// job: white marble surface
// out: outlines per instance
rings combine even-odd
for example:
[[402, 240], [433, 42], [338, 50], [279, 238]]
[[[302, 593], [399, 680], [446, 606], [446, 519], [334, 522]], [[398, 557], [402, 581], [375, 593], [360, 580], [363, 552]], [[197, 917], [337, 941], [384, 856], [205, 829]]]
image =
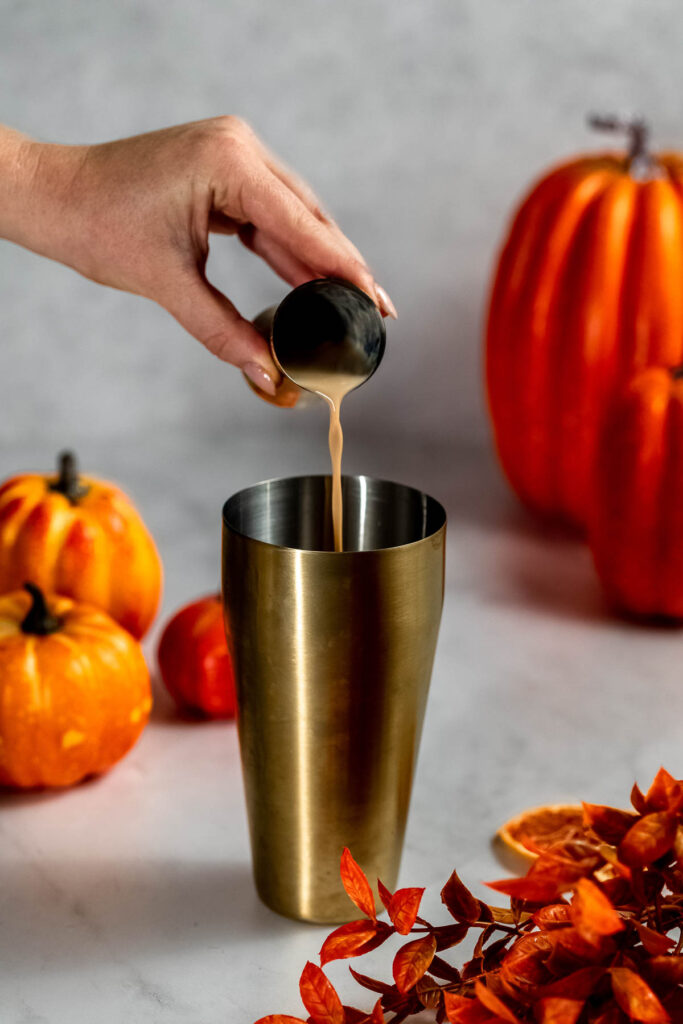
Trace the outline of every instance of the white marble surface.
[[[346, 467], [419, 484], [446, 502], [449, 514], [447, 594], [402, 869], [401, 883], [428, 885], [426, 910], [441, 918], [438, 891], [454, 866], [474, 888], [503, 873], [488, 845], [496, 824], [524, 806], [558, 800], [624, 801], [634, 777], [646, 784], [660, 762], [683, 775], [680, 632], [636, 627], [609, 618], [601, 602], [588, 554], [581, 544], [544, 533], [526, 518], [509, 496], [487, 449], [379, 448], [349, 436]], [[283, 920], [260, 905], [252, 887], [235, 726], [181, 722], [160, 693], [151, 722], [135, 750], [107, 776], [62, 793], [0, 795], [0, 1018], [4, 1024], [123, 1024], [249, 1024], [268, 1012], [300, 1013], [296, 980], [306, 960], [315, 957], [326, 930]], [[220, 501], [232, 490], [265, 476], [324, 468], [324, 450], [310, 426], [289, 418], [282, 431], [199, 447], [192, 437], [168, 436], [155, 447], [86, 449], [87, 461], [128, 485], [159, 540], [167, 572], [165, 612], [213, 585], [218, 571]], [[37, 449], [2, 451], [4, 469], [39, 462]], [[342, 963], [329, 971], [346, 994], [361, 1002]], [[373, 956], [377, 971], [389, 971], [389, 956], [380, 950]]]

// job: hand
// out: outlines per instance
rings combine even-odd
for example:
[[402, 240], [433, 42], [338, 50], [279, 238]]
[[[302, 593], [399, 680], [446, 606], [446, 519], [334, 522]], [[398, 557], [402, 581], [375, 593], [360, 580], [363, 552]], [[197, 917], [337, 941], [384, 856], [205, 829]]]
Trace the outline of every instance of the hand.
[[387, 294], [377, 286], [363, 258], [330, 217], [325, 214], [310, 187], [279, 162], [241, 119], [228, 116], [187, 124], [105, 144], [90, 146], [60, 146], [34, 142], [6, 129], [0, 136], [0, 169], [6, 170], [9, 150], [12, 154], [13, 191], [4, 207], [0, 199], [0, 234], [68, 265], [92, 280], [148, 297], [167, 309], [189, 332], [220, 358], [238, 366], [262, 389], [273, 395], [280, 377], [264, 339], [205, 275], [210, 232], [237, 234], [244, 245], [263, 258], [292, 287], [316, 277], [337, 276], [353, 282], [370, 295], [385, 315], [397, 315]]

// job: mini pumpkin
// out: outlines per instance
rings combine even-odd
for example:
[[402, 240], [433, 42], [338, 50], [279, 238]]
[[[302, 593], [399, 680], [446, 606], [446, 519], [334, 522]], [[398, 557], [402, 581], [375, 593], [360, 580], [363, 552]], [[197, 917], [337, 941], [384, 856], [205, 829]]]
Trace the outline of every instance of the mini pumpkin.
[[233, 670], [226, 639], [221, 595], [208, 595], [181, 608], [170, 620], [163, 631], [158, 648], [158, 661], [162, 679], [169, 692], [180, 707], [213, 718], [232, 718], [235, 714], [235, 691]]
[[628, 153], [600, 152], [573, 159], [555, 168], [534, 185], [514, 217], [498, 261], [488, 314], [486, 367], [489, 407], [501, 466], [521, 499], [540, 514], [585, 528], [590, 505], [595, 447], [606, 406], [612, 395], [635, 371], [649, 365], [675, 365], [683, 360], [683, 157], [672, 153], [653, 154], [648, 148], [646, 127], [639, 121], [625, 123], [613, 118], [593, 118], [594, 127], [629, 132], [631, 143]]
[[28, 579], [47, 592], [58, 593], [103, 609], [135, 637], [140, 639], [153, 621], [161, 594], [162, 572], [161, 562], [153, 540], [132, 503], [122, 491], [112, 484], [90, 477], [78, 476], [75, 455], [66, 451], [60, 456], [58, 473], [53, 476], [26, 474], [14, 476], [0, 487], [0, 593], [16, 590]]
[[147, 722], [151, 706], [150, 676], [138, 641], [102, 611], [61, 596], [45, 598], [40, 588], [28, 583], [26, 589], [0, 597], [0, 784], [19, 788], [68, 786], [90, 775], [105, 772], [131, 749]]
[[652, 366], [636, 375], [614, 400], [601, 433], [595, 467], [595, 489], [589, 536], [594, 561], [608, 600], [617, 609], [635, 616], [683, 619], [683, 371]]

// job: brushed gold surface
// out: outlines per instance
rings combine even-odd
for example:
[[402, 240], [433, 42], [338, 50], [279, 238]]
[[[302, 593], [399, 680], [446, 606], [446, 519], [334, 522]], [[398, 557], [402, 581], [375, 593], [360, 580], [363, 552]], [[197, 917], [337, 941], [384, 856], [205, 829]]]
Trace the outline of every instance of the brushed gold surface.
[[275, 911], [294, 918], [325, 923], [347, 921], [359, 916], [339, 882], [339, 863], [343, 846], [348, 846], [373, 883], [378, 876], [391, 888], [397, 879], [410, 796], [443, 601], [445, 525], [424, 539], [397, 547], [339, 553], [288, 548], [262, 542], [234, 530], [223, 521], [224, 601], [237, 687], [239, 736], [256, 887], [263, 901]]

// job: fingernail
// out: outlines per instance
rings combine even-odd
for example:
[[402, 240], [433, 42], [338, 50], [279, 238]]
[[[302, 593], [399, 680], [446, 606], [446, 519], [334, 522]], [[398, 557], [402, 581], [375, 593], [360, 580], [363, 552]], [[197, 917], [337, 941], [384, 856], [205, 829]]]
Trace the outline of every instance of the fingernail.
[[272, 396], [276, 395], [276, 384], [271, 374], [258, 364], [254, 362], [249, 362], [242, 367], [243, 373], [261, 390]]
[[398, 315], [393, 303], [387, 292], [380, 285], [375, 285], [375, 289], [379, 306], [380, 306], [381, 311], [395, 320], [398, 320]]

